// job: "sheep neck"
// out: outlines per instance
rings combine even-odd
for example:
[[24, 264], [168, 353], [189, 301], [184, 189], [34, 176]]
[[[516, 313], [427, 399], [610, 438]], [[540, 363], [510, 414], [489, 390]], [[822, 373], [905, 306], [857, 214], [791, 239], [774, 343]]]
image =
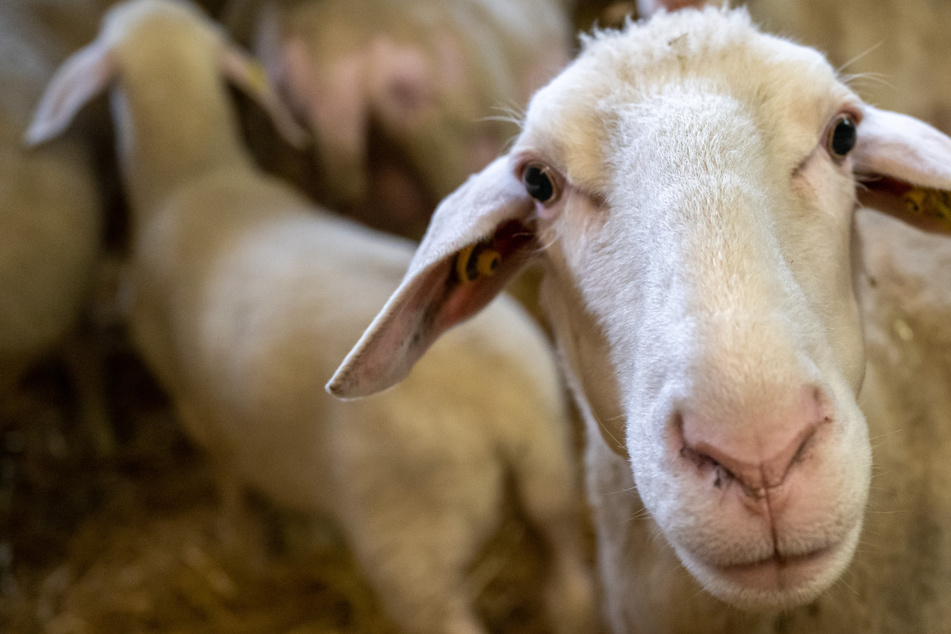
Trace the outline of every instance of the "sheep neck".
[[222, 79], [212, 64], [201, 72], [195, 72], [195, 62], [165, 57], [156, 72], [125, 72], [118, 88], [113, 91], [112, 102], [117, 131], [117, 145], [127, 190], [137, 215], [146, 212], [183, 185], [201, 176], [224, 169], [251, 170], [252, 163], [247, 151], [241, 144], [238, 123]]

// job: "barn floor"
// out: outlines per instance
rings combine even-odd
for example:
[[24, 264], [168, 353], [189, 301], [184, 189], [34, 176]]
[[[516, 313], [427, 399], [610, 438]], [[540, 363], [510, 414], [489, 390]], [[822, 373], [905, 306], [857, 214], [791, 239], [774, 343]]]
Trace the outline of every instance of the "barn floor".
[[[41, 369], [29, 382], [31, 399], [0, 430], [0, 632], [67, 634], [144, 632], [257, 634], [394, 633], [358, 573], [339, 534], [329, 524], [316, 528], [254, 500], [240, 528], [221, 519], [209, 466], [182, 434], [159, 389], [131, 354], [122, 350], [106, 358], [107, 403], [117, 447], [105, 457], [99, 457], [85, 425], [77, 424], [64, 370], [53, 365]], [[513, 510], [471, 571], [467, 582], [480, 591], [479, 610], [492, 632], [531, 633], [548, 632], [536, 590], [544, 573], [539, 542]]]

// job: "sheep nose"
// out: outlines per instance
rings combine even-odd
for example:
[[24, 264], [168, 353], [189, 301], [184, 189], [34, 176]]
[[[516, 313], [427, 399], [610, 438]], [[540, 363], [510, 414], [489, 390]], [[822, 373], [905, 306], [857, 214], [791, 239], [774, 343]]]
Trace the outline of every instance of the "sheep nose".
[[764, 416], [752, 417], [737, 416], [727, 423], [708, 420], [698, 413], [688, 410], [681, 413], [682, 433], [681, 455], [691, 460], [702, 470], [710, 470], [714, 475], [714, 484], [719, 487], [725, 478], [738, 480], [746, 494], [754, 498], [764, 497], [768, 490], [779, 486], [798, 462], [803, 459], [814, 442], [821, 425], [830, 420], [826, 414], [820, 389], [804, 385], [795, 404]]

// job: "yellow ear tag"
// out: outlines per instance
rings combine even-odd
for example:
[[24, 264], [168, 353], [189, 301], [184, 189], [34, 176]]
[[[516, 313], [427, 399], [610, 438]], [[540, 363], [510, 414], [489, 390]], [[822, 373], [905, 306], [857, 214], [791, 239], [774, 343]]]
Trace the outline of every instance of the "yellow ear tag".
[[456, 276], [460, 283], [465, 284], [469, 283], [480, 277], [489, 277], [494, 275], [501, 262], [501, 254], [491, 247], [490, 243], [482, 242], [469, 245], [460, 251], [457, 255], [455, 263], [455, 270]]
[[910, 213], [921, 216], [938, 219], [951, 226], [951, 192], [921, 187], [913, 187], [902, 196], [906, 208]]

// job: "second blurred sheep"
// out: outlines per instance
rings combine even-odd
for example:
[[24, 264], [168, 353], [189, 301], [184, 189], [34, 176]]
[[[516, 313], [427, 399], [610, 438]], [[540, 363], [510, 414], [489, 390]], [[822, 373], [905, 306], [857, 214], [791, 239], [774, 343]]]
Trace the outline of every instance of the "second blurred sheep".
[[565, 65], [570, 53], [570, 0], [234, 0], [228, 21], [240, 38], [253, 42], [268, 71], [299, 118], [314, 132], [320, 199], [372, 226], [412, 237], [420, 236], [437, 202], [497, 155], [518, 130], [508, 118], [524, 109], [530, 95]]
[[[84, 17], [93, 20], [100, 4], [93, 0], [58, 4], [39, 0], [13, 0], [0, 5], [0, 198], [0, 413], [11, 417], [18, 409], [18, 383], [26, 372], [45, 356], [58, 351], [77, 324], [90, 288], [98, 255], [103, 214], [103, 204], [93, 155], [85, 137], [79, 130], [40, 149], [26, 150], [21, 143], [32, 111], [57, 63], [68, 54], [72, 36], [82, 31]], [[101, 449], [110, 442], [104, 429], [93, 430]]]

